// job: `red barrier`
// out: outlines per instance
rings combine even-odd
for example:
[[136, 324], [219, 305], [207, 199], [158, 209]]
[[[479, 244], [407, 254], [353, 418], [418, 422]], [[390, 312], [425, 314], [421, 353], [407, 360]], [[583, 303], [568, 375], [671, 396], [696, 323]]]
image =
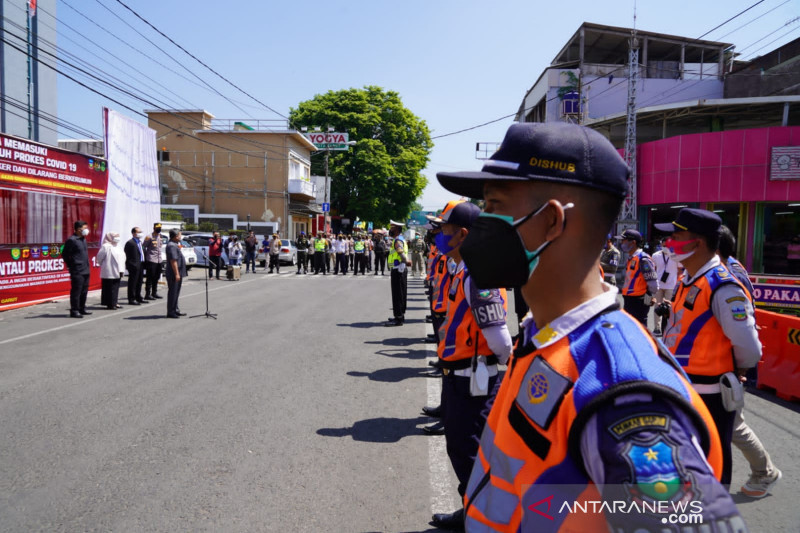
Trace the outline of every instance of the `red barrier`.
[[759, 328], [759, 335], [763, 348], [763, 355], [758, 367], [758, 389], [773, 389], [777, 396], [783, 399], [791, 401], [800, 401], [800, 317], [780, 314], [756, 309], [756, 321]]

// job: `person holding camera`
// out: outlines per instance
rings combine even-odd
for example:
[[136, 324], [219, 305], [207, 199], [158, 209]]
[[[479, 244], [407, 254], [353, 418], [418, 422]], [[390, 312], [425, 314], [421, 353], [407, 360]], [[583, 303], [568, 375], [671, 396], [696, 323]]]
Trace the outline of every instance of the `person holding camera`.
[[671, 260], [668, 253], [662, 248], [651, 256], [655, 266], [658, 285], [654, 299], [655, 307], [654, 311], [655, 315], [654, 335], [660, 336], [667, 323], [669, 312], [669, 306], [665, 305], [665, 301], [671, 301], [678, 275], [678, 268], [677, 261]]

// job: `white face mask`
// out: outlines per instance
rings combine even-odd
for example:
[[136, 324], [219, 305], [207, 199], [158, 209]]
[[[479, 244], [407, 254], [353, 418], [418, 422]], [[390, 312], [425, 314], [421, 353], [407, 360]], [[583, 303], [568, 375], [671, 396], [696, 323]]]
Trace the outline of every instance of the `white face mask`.
[[136, 236], [137, 239], [142, 239], [143, 237], [143, 233], [137, 233]]
[[121, 238], [117, 236], [112, 238], [112, 242], [117, 243], [119, 243], [121, 240]]
[[81, 235], [85, 237], [86, 236], [89, 234], [89, 230], [88, 229], [84, 229], [81, 231]]

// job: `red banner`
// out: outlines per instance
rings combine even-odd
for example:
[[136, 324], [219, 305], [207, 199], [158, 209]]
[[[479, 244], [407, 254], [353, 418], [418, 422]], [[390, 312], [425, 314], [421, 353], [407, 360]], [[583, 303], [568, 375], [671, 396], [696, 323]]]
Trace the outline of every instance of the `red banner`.
[[19, 138], [0, 134], [0, 187], [40, 192], [56, 192], [61, 195], [105, 199], [108, 177], [105, 160], [56, 148]]
[[[68, 295], [70, 290], [70, 275], [61, 255], [62, 243], [51, 243], [38, 245], [28, 245], [11, 248], [0, 248], [0, 310], [8, 309], [49, 300], [58, 297]], [[88, 251], [91, 262], [90, 290], [99, 289], [101, 284], [99, 266], [94, 262], [98, 249], [90, 247]]]

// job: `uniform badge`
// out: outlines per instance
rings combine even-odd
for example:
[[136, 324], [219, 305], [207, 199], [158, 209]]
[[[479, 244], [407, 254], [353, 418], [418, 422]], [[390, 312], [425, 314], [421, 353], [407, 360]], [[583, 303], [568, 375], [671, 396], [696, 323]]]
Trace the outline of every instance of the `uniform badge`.
[[546, 430], [557, 412], [565, 395], [569, 392], [573, 384], [568, 378], [555, 371], [541, 356], [536, 356], [526, 372], [516, 398], [516, 403], [529, 419], [542, 428]]
[[693, 311], [694, 304], [697, 297], [701, 291], [700, 287], [696, 286], [692, 286], [688, 291], [687, 295], [684, 301], [684, 306]]
[[683, 501], [687, 494], [694, 495], [699, 495], [699, 491], [695, 485], [692, 476], [685, 471], [679, 460], [678, 446], [667, 437], [662, 434], [654, 439], [644, 442], [633, 439], [620, 452], [631, 468], [631, 481], [624, 484], [626, 490], [631, 498], [635, 501], [653, 502], [658, 501]]
[[636, 414], [617, 421], [612, 424], [607, 428], [611, 434], [618, 440], [620, 440], [631, 433], [643, 430], [647, 430], [668, 431], [670, 423], [670, 416], [658, 413], [648, 413], [646, 414]]
[[745, 321], [747, 318], [747, 314], [745, 308], [742, 306], [736, 305], [731, 307], [731, 312], [734, 320], [739, 321]]
[[720, 279], [726, 279], [730, 278], [730, 274], [726, 268], [722, 266], [716, 267], [716, 272]]

